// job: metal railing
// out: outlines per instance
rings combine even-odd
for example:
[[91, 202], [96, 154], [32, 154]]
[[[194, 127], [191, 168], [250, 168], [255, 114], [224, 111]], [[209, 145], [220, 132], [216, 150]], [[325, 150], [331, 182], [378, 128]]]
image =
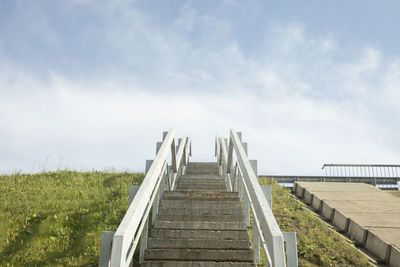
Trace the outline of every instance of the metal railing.
[[[252, 234], [253, 232], [252, 243], [256, 263], [260, 262], [260, 243], [266, 257], [266, 266], [297, 266], [297, 254], [296, 233], [292, 232], [282, 233], [276, 221], [266, 197], [258, 181], [256, 173], [256, 161], [250, 161], [247, 156], [247, 144], [241, 142], [241, 134], [231, 128], [229, 141], [222, 137], [216, 137], [215, 152], [220, 168], [221, 175], [224, 175], [230, 191], [237, 191], [243, 203], [247, 225], [250, 226], [250, 210], [252, 215]], [[285, 247], [284, 242], [286, 242], [286, 258], [285, 255]]]
[[400, 165], [386, 164], [325, 164], [322, 166], [322, 170], [325, 170], [325, 177], [345, 177], [348, 182], [350, 182], [353, 180], [362, 180], [362, 178], [370, 178], [373, 185], [381, 184], [380, 183], [381, 180], [385, 184], [387, 183], [386, 180], [393, 180], [393, 178], [400, 178]]
[[400, 189], [399, 185], [400, 183], [400, 178], [392, 177], [357, 177], [349, 176], [351, 177], [341, 176], [310, 176], [288, 175], [258, 175], [258, 178], [266, 179], [269, 178], [274, 180], [279, 184], [285, 187], [292, 188], [295, 182], [342, 182], [359, 183], [363, 183], [370, 184], [382, 189]]
[[[131, 200], [127, 211], [118, 228], [115, 232], [106, 232], [102, 233], [99, 266], [130, 266], [133, 260], [134, 253], [140, 241], [139, 263], [144, 260], [144, 252], [147, 247], [149, 220], [150, 211], [152, 210], [152, 224], [154, 223], [157, 213], [159, 201], [161, 198], [164, 190], [174, 190], [176, 180], [185, 170], [191, 151], [191, 139], [187, 137], [178, 140], [178, 146], [175, 145], [174, 128], [163, 134], [163, 143], [157, 143], [157, 152], [154, 160], [146, 163], [148, 169], [141, 185], [134, 197], [130, 196]], [[171, 166], [168, 165], [168, 160], [169, 150], [171, 153]]]

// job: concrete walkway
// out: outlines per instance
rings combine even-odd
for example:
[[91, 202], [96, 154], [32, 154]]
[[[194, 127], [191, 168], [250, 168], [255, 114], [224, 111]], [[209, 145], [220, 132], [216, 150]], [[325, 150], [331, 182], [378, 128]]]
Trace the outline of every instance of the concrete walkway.
[[321, 212], [324, 217], [335, 225], [340, 230], [348, 235], [377, 256], [384, 262], [392, 266], [400, 267], [400, 199], [371, 185], [359, 183], [355, 184], [351, 183], [313, 182], [296, 182], [293, 189], [297, 196], [313, 207], [317, 212]]

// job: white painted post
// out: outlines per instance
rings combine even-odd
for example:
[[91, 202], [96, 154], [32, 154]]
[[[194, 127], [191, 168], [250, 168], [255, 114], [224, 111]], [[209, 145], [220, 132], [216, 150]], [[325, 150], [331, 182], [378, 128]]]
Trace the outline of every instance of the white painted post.
[[257, 226], [255, 222], [253, 221], [252, 229], [253, 237], [253, 247], [255, 263], [258, 265], [260, 262], [260, 238]]
[[162, 142], [157, 142], [156, 145], [156, 155], [161, 147], [162, 143]]
[[160, 184], [160, 199], [162, 198], [165, 188], [165, 183], [166, 179], [165, 181], [166, 176], [165, 172], [163, 173], [162, 174], [162, 180]]
[[233, 174], [233, 178], [232, 183], [233, 183], [232, 190], [233, 192], [237, 192], [238, 188], [237, 190], [238, 184], [237, 177], [238, 167], [237, 163], [234, 168]]
[[145, 173], [146, 175], [151, 166], [153, 162], [153, 160], [146, 160]]
[[164, 141], [168, 133], [168, 131], [163, 131], [163, 141]]
[[171, 166], [167, 165], [166, 170], [167, 168], [167, 187], [168, 191], [172, 191], [172, 188], [171, 175], [172, 177], [171, 172]]
[[399, 192], [400, 190], [400, 181], [397, 181], [397, 185]]
[[[256, 175], [257, 178], [257, 160], [249, 160], [252, 168], [253, 168], [253, 170]], [[250, 224], [250, 219], [248, 219], [249, 223], [248, 221], [248, 227]], [[250, 211], [250, 209], [247, 213], [246, 211], [246, 216]], [[247, 199], [248, 201], [250, 200], [248, 199]], [[246, 196], [247, 198], [247, 193]], [[246, 222], [247, 224], [247, 221]]]
[[129, 200], [128, 205], [129, 207], [134, 198], [139, 188], [139, 186], [137, 185], [132, 186], [131, 184], [129, 192]]
[[258, 180], [258, 165], [257, 160], [249, 160], [252, 168], [253, 168], [255, 174]]
[[271, 186], [268, 186], [265, 185], [261, 186], [263, 190], [265, 196], [271, 209], [272, 209], [272, 199], [271, 190]]
[[172, 165], [172, 169], [174, 173], [177, 173], [178, 169], [177, 171], [177, 163], [176, 156], [177, 156], [175, 143], [175, 139], [174, 138], [171, 145], [171, 149]]
[[245, 221], [248, 228], [250, 225], [250, 208], [248, 196], [246, 190], [242, 190], [244, 191], [244, 207], [245, 217]]
[[158, 211], [159, 199], [160, 192], [160, 188], [161, 187], [157, 188], [155, 193], [156, 195], [153, 203], [152, 210], [152, 225], [154, 225], [157, 215]]
[[239, 139], [242, 143], [242, 132], [237, 132], [237, 134], [239, 138]]
[[287, 264], [287, 267], [297, 267], [298, 265], [297, 245], [296, 232], [282, 232], [284, 240], [286, 243]]
[[139, 259], [139, 263], [141, 263], [144, 261], [145, 251], [147, 249], [148, 233], [148, 222], [149, 220], [147, 219], [144, 226], [141, 237], [140, 242], [140, 248]]
[[[156, 216], [158, 209], [158, 198], [159, 190], [157, 190], [157, 195], [154, 200], [153, 204], [152, 213], [152, 225], [154, 224], [156, 217]], [[145, 171], [146, 175], [151, 166], [153, 162], [153, 160], [146, 160], [146, 169]], [[156, 154], [157, 154], [162, 144], [161, 142], [157, 142]], [[133, 198], [132, 199], [133, 201]]]
[[228, 153], [227, 166], [227, 172], [230, 173], [231, 173], [232, 167], [233, 151], [233, 143], [231, 139], [229, 139]]
[[240, 198], [240, 202], [244, 201], [243, 200], [243, 179], [240, 171], [238, 169], [238, 193]]
[[101, 236], [100, 250], [99, 261], [99, 267], [107, 267], [110, 265], [111, 251], [112, 242], [114, 235], [115, 231], [102, 231]]
[[247, 142], [244, 142], [242, 143], [246, 156], [248, 156], [248, 146]]
[[234, 168], [235, 170], [234, 166], [231, 166], [229, 175], [230, 179], [230, 188], [231, 190], [229, 191], [234, 192], [235, 190], [235, 177]]

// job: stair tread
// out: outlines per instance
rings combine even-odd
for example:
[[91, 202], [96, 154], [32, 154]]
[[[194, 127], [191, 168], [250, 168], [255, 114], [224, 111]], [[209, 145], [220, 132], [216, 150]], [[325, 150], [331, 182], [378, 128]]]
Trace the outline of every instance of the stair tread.
[[236, 208], [226, 208], [204, 207], [180, 207], [176, 208], [172, 207], [159, 207], [158, 214], [170, 214], [187, 215], [185, 216], [192, 215], [241, 215], [243, 214], [241, 210]]
[[194, 229], [217, 230], [246, 230], [247, 228], [246, 223], [242, 222], [220, 222], [188, 221], [159, 221], [157, 219], [154, 225], [156, 228], [173, 229]]
[[254, 262], [254, 257], [253, 250], [249, 248], [247, 249], [238, 249], [232, 250], [228, 249], [223, 249], [219, 250], [215, 249], [175, 249], [171, 248], [165, 249], [158, 249], [148, 248], [145, 252], [145, 260], [188, 260], [195, 261], [193, 260], [208, 261], [231, 261]]
[[215, 222], [243, 222], [244, 220], [244, 216], [240, 215], [201, 215], [193, 214], [195, 215], [175, 214], [161, 214], [157, 215], [157, 220], [162, 221], [194, 221]]
[[153, 237], [148, 239], [148, 248], [172, 248], [177, 249], [175, 248], [188, 249], [222, 249], [226, 250], [245, 249], [250, 249], [250, 240], [224, 240], [206, 239], [200, 238], [202, 239], [191, 239], [183, 238], [179, 239], [161, 238], [157, 238]]
[[249, 236], [247, 230], [221, 230], [199, 229], [171, 229], [153, 228], [151, 232], [151, 236], [154, 237], [177, 239], [183, 238], [190, 239], [200, 238], [207, 239], [233, 240], [249, 240]]
[[200, 266], [205, 267], [251, 267], [256, 266], [255, 263], [247, 262], [221, 262], [207, 261], [209, 262], [201, 261], [146, 261], [141, 264], [141, 266], [146, 267], [196, 267]]

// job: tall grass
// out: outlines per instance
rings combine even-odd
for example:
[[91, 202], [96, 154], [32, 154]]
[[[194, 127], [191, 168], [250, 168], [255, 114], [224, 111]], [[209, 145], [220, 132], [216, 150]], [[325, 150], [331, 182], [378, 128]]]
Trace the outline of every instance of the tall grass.
[[97, 266], [98, 260], [101, 231], [110, 230], [116, 230], [128, 206], [129, 185], [140, 184], [144, 176], [142, 173], [120, 173], [90, 172], [58, 171], [31, 175], [27, 174], [19, 174], [0, 177], [0, 266]]

